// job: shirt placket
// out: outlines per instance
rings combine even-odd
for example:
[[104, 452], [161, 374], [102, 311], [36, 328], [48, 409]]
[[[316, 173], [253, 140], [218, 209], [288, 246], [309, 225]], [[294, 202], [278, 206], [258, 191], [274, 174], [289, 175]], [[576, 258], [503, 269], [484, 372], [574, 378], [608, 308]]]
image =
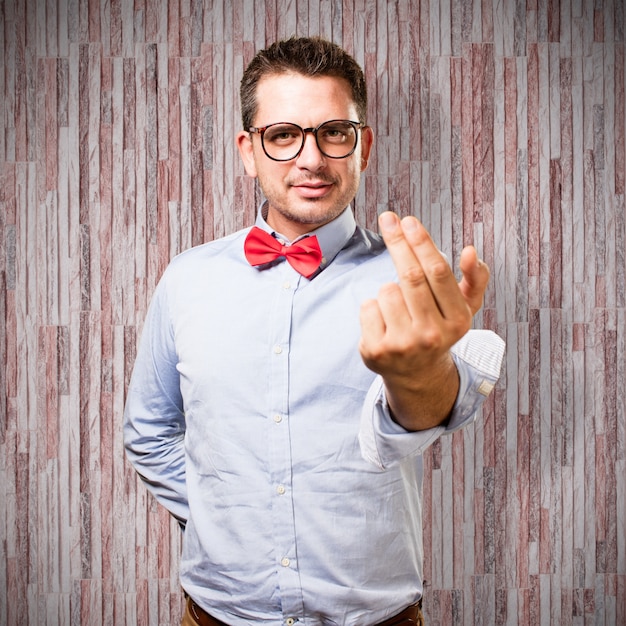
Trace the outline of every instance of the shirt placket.
[[279, 591], [285, 624], [292, 624], [303, 616], [303, 598], [298, 567], [295, 523], [293, 505], [292, 463], [290, 433], [289, 396], [289, 363], [294, 301], [303, 278], [286, 263], [282, 263], [271, 270], [277, 275], [277, 290], [274, 309], [270, 315], [269, 396], [270, 401], [269, 442], [270, 475], [272, 494], [272, 509], [276, 566]]

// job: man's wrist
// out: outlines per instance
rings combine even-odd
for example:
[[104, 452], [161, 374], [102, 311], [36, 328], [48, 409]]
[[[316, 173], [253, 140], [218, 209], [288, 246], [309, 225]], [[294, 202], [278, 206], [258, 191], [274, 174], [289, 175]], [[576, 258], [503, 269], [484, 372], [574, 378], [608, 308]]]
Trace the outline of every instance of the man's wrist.
[[409, 377], [392, 377], [388, 379], [383, 377], [388, 406], [393, 420], [407, 430], [414, 431], [430, 429], [445, 424], [453, 410], [460, 386], [459, 374], [451, 354], [447, 353], [440, 364], [431, 368], [426, 372]]

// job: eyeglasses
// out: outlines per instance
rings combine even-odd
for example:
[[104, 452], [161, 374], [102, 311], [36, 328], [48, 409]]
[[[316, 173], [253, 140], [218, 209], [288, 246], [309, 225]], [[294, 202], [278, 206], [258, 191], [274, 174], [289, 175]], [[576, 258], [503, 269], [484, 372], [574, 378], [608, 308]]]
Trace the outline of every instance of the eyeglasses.
[[346, 120], [331, 120], [323, 123], [314, 128], [303, 128], [293, 123], [280, 122], [261, 127], [249, 127], [248, 132], [260, 134], [262, 146], [266, 155], [274, 161], [289, 161], [299, 156], [305, 144], [306, 133], [312, 133], [315, 137], [317, 146], [322, 154], [329, 158], [340, 159], [348, 157], [355, 151], [358, 140], [358, 130], [365, 127], [365, 123]]

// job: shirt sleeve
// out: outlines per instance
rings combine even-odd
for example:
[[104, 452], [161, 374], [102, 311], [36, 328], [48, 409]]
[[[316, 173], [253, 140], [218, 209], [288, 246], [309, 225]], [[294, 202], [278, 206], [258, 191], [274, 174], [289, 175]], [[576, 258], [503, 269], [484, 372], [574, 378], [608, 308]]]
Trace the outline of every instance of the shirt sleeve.
[[362, 457], [382, 470], [407, 458], [420, 454], [438, 438], [443, 434], [449, 434], [465, 426], [474, 420], [477, 412], [493, 389], [499, 377], [505, 348], [504, 341], [492, 331], [484, 330], [471, 330], [450, 350], [459, 374], [460, 385], [456, 401], [449, 419], [445, 425], [423, 431], [409, 432], [392, 419], [385, 394], [382, 378], [378, 376], [369, 391], [362, 412], [359, 439]]
[[162, 505], [184, 526], [188, 516], [188, 508], [185, 475], [185, 453], [184, 449], [185, 421], [175, 347], [168, 312], [166, 291], [163, 279], [155, 292], [145, 322], [127, 395], [123, 425], [124, 441], [127, 457], [147, 487]]

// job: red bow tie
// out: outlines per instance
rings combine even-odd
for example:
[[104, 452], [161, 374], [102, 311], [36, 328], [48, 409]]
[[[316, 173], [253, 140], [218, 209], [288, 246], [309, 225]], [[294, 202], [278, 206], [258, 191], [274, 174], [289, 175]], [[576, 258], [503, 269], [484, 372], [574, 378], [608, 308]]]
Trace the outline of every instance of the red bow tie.
[[250, 231], [246, 238], [244, 245], [245, 257], [252, 266], [263, 265], [284, 256], [294, 269], [307, 278], [313, 275], [318, 269], [322, 259], [322, 253], [316, 236], [307, 237], [289, 246], [285, 246], [267, 232], [255, 226]]

